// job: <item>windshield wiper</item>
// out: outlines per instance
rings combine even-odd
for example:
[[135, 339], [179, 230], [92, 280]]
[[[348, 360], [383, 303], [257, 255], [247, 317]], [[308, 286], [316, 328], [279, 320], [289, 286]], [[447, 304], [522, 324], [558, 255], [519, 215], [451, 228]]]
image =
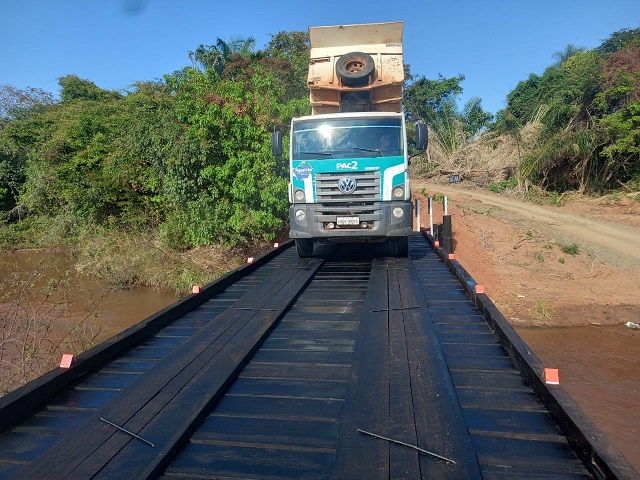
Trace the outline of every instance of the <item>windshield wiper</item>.
[[315, 155], [332, 156], [333, 158], [333, 153], [329, 152], [315, 152], [307, 151], [298, 152], [301, 154], [311, 155]]
[[369, 152], [376, 153], [380, 156], [382, 156], [382, 153], [380, 149], [374, 149], [355, 147], [348, 147], [354, 150], [365, 151]]

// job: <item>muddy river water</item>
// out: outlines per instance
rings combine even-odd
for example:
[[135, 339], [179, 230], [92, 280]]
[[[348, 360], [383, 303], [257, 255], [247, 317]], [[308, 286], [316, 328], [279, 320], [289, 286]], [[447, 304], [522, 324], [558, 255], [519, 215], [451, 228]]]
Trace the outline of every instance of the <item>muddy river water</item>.
[[622, 325], [610, 326], [598, 326], [543, 328], [517, 328], [518, 333], [540, 358], [546, 367], [559, 369], [560, 383], [594, 422], [640, 472], [640, 330], [634, 330]]
[[[540, 358], [545, 366], [560, 369], [560, 383], [636, 468], [640, 469], [640, 330], [633, 330], [623, 325], [555, 328], [518, 328], [518, 332]], [[47, 290], [52, 278], [60, 280], [52, 297], [53, 302], [64, 307], [63, 314], [56, 316], [57, 327], [66, 328], [59, 318], [85, 318], [90, 310], [92, 321], [101, 328], [100, 341], [108, 338], [176, 301], [177, 297], [172, 293], [143, 288], [124, 290], [113, 290], [101, 279], [75, 276], [65, 255], [42, 252], [0, 253], [0, 307], [4, 307], [5, 314], [12, 300], [8, 293], [31, 309], [33, 304], [38, 304], [37, 297]]]
[[99, 330], [98, 341], [102, 341], [114, 335], [178, 300], [173, 292], [156, 291], [150, 288], [113, 289], [106, 280], [77, 274], [71, 259], [66, 254], [41, 251], [19, 251], [17, 252], [0, 252], [0, 316], [4, 324], [16, 317], [25, 318], [50, 324], [53, 329], [64, 330], [81, 323], [94, 331]]

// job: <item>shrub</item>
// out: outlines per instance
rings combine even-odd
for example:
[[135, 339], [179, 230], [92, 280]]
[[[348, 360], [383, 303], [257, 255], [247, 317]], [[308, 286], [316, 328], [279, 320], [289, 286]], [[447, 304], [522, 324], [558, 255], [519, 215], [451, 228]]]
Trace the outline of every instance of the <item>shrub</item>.
[[563, 253], [569, 254], [573, 256], [577, 255], [579, 252], [579, 245], [574, 243], [575, 244], [563, 244], [559, 245]]
[[489, 184], [488, 189], [496, 193], [503, 193], [506, 189], [512, 190], [517, 187], [517, 180], [515, 177], [511, 177], [511, 178], [494, 183]]

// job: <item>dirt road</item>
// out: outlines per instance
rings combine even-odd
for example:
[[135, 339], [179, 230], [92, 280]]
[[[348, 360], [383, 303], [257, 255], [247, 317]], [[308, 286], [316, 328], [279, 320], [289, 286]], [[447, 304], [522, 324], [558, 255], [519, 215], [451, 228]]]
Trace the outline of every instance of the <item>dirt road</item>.
[[[498, 207], [520, 217], [531, 225], [537, 225], [539, 229], [545, 227], [553, 231], [562, 232], [565, 236], [579, 243], [586, 244], [599, 251], [603, 255], [611, 255], [606, 251], [613, 250], [627, 257], [623, 263], [629, 260], [640, 261], [640, 228], [612, 220], [604, 220], [601, 213], [596, 217], [588, 216], [589, 212], [584, 213], [574, 210], [569, 207], [541, 206], [523, 202], [519, 200], [493, 194], [487, 191], [472, 190], [448, 186], [417, 182], [416, 189], [426, 188], [428, 192], [439, 192], [457, 201], [467, 203], [463, 199], [472, 199], [486, 205]], [[635, 207], [635, 214], [640, 216], [640, 203], [636, 202], [631, 208]]]

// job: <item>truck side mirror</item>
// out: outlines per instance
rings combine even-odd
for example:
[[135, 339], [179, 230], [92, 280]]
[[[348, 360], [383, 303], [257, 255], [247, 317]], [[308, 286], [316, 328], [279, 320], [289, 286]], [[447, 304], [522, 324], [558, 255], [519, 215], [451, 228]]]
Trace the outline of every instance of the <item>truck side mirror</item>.
[[422, 121], [416, 122], [415, 143], [415, 148], [422, 151], [427, 149], [428, 142], [428, 132], [427, 125]]
[[274, 128], [274, 131], [272, 132], [271, 139], [272, 152], [274, 156], [281, 156], [283, 152], [282, 153], [283, 148], [282, 143], [282, 132]]

